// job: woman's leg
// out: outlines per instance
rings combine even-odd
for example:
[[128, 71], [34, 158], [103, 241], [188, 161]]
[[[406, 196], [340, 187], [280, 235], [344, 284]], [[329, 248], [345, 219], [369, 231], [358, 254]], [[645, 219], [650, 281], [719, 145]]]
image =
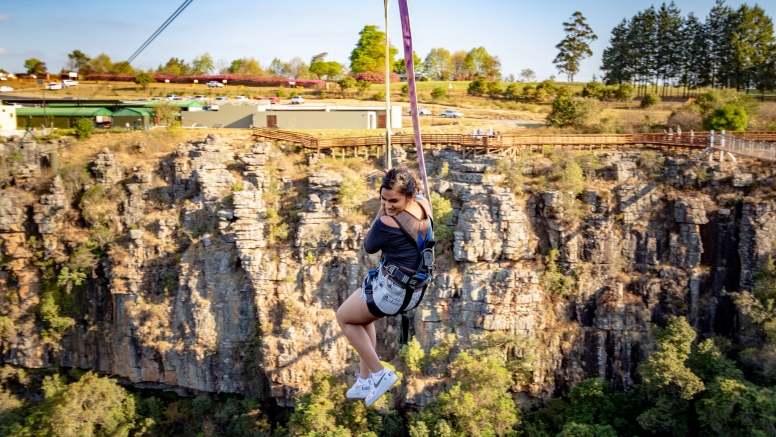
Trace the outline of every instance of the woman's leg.
[[[361, 297], [361, 290], [359, 289], [351, 295], [340, 307], [337, 312], [337, 321], [347, 339], [356, 350], [361, 360], [362, 365], [371, 373], [380, 371], [383, 367], [376, 353], [373, 341], [368, 331], [370, 329], [374, 332], [373, 322], [378, 319], [370, 313], [364, 301]], [[371, 329], [366, 326], [371, 324]]]
[[[369, 336], [372, 346], [376, 351], [376, 330], [373, 322], [363, 326]], [[362, 359], [360, 359], [360, 377], [363, 379], [367, 379], [371, 373], [366, 365], [365, 361]]]

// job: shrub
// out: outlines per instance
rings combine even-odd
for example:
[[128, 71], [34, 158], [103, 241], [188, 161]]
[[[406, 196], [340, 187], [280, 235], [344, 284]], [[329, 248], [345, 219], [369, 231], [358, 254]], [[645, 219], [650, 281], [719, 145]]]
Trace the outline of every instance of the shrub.
[[379, 91], [373, 95], [373, 100], [380, 101], [384, 101], [386, 97], [386, 96], [384, 91]]
[[81, 118], [75, 122], [75, 134], [78, 139], [82, 140], [90, 138], [93, 132], [94, 128], [94, 124], [90, 119], [86, 118]]
[[360, 204], [359, 199], [366, 189], [364, 182], [356, 173], [346, 168], [343, 175], [343, 181], [339, 189], [337, 197], [338, 203], [346, 209], [352, 209]]
[[359, 95], [361, 95], [365, 92], [369, 90], [371, 87], [371, 83], [367, 81], [361, 80], [357, 80], [356, 83], [356, 88], [358, 89]]
[[553, 101], [551, 111], [546, 120], [549, 125], [557, 127], [580, 127], [596, 122], [601, 112], [601, 108], [600, 104], [597, 100], [589, 98], [581, 98], [559, 97]]
[[[385, 77], [383, 74], [376, 72], [371, 72], [369, 73], [359, 73], [354, 75], [353, 78], [357, 81], [365, 81], [371, 84], [385, 84]], [[396, 73], [392, 72], [390, 74], [390, 83], [397, 83], [401, 81], [400, 77]]]
[[642, 168], [648, 177], [655, 178], [660, 178], [662, 174], [663, 165], [665, 158], [653, 151], [649, 150], [644, 152], [643, 152], [637, 160], [637, 164]]
[[276, 97], [282, 98], [280, 97], [285, 97], [285, 93], [284, 90], [280, 89], [276, 91]]
[[641, 101], [640, 106], [642, 108], [649, 108], [654, 106], [658, 104], [662, 101], [658, 94], [651, 92], [647, 92]]
[[321, 90], [320, 93], [320, 98], [323, 99], [327, 99], [328, 95], [327, 91], [325, 90]]
[[268, 225], [267, 240], [270, 245], [280, 242], [288, 237], [288, 232], [289, 228], [288, 224], [284, 223], [283, 218], [280, 216], [275, 208], [268, 208], [265, 214], [266, 218], [266, 222]]
[[498, 95], [503, 93], [503, 91], [498, 82], [494, 81], [487, 81], [486, 84], [485, 88], [486, 92], [490, 97], [494, 97]]
[[715, 110], [709, 122], [709, 128], [717, 130], [725, 130], [738, 131], [745, 130], [748, 124], [748, 116], [746, 110], [742, 107], [734, 105], [727, 105]]
[[510, 188], [512, 193], [519, 195], [524, 192], [524, 180], [523, 176], [524, 166], [522, 161], [516, 160], [509, 158], [501, 158], [496, 161], [495, 165], [492, 169], [488, 169], [487, 173], [494, 173], [502, 175], [503, 177], [504, 184]]
[[571, 192], [575, 195], [581, 194], [584, 189], [584, 178], [583, 171], [577, 160], [571, 159], [566, 162], [562, 171], [561, 171], [558, 183], [558, 189], [564, 193]]
[[401, 94], [407, 96], [409, 93], [409, 88], [407, 84], [404, 84], [401, 88]]
[[425, 357], [425, 352], [414, 335], [409, 343], [402, 346], [399, 355], [404, 361], [410, 371], [418, 372], [422, 369], [422, 365]]
[[517, 84], [512, 83], [508, 85], [506, 89], [503, 93], [504, 97], [511, 100], [515, 100], [522, 96], [522, 91]]
[[290, 93], [290, 97], [293, 97], [298, 96], [297, 90], [296, 92], [295, 90]]
[[668, 125], [673, 126], [681, 126], [683, 130], [687, 131], [692, 130], [699, 130], [703, 128], [703, 120], [700, 114], [693, 110], [693, 106], [683, 106], [672, 113], [668, 119]]
[[486, 81], [482, 77], [471, 82], [467, 88], [467, 93], [471, 95], [481, 95], [487, 93], [487, 88]]
[[431, 194], [431, 203], [434, 216], [434, 221], [435, 227], [434, 232], [437, 243], [441, 246], [445, 243], [452, 242], [454, 238], [454, 233], [447, 225], [452, 219], [452, 209], [451, 202], [434, 191]]
[[563, 273], [556, 261], [560, 254], [557, 249], [552, 249], [544, 259], [545, 267], [541, 282], [543, 287], [548, 291], [557, 296], [564, 296], [570, 293], [576, 282], [574, 278]]
[[431, 95], [432, 99], [437, 100], [442, 99], [446, 97], [446, 91], [444, 88], [437, 86], [438, 87], [434, 87], [431, 93]]
[[614, 94], [614, 98], [619, 101], [627, 102], [632, 101], [636, 94], [636, 91], [632, 84], [627, 83], [619, 84], [619, 87], [615, 90]]

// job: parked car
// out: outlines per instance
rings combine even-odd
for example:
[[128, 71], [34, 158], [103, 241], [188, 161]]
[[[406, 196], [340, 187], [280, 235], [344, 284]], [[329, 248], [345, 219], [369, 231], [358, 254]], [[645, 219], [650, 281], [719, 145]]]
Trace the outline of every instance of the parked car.
[[210, 81], [205, 84], [210, 88], [223, 88], [223, 83], [216, 81]]
[[280, 103], [280, 98], [276, 97], [269, 97], [269, 100], [271, 104], [273, 104]]
[[291, 104], [304, 104], [304, 98], [301, 96], [293, 96], [291, 99]]
[[206, 100], [207, 98], [207, 96], [203, 95], [197, 95], [193, 97], [195, 98], [193, 99], [198, 100]]
[[74, 97], [70, 96], [65, 96], [67, 97], [62, 97], [62, 100], [74, 100]]
[[237, 96], [236, 95], [235, 100], [242, 101], [246, 101], [251, 100], [244, 96]]
[[441, 116], [451, 118], [463, 118], [464, 116], [463, 114], [455, 110], [445, 110], [439, 115]]
[[78, 81], [70, 80], [65, 79], [67, 80], [62, 80], [62, 85], [65, 87], [76, 86], [80, 85]]
[[51, 82], [46, 85], [46, 89], [49, 90], [59, 90], [63, 89], [62, 84], [54, 82]]
[[[420, 116], [429, 115], [431, 115], [431, 112], [428, 110], [422, 107], [418, 107], [418, 112]], [[410, 107], [408, 110], [407, 108], [407, 113], [408, 115], [412, 115], [411, 112], [412, 112]]]
[[78, 97], [74, 100], [89, 100], [88, 98], [84, 97]]
[[157, 97], [153, 97], [149, 100], [154, 101], [158, 101], [162, 100], [161, 98]]
[[179, 96], [175, 94], [166, 94], [168, 95], [164, 98], [167, 100], [174, 100], [178, 98], [179, 98]]
[[220, 96], [213, 99], [216, 101], [228, 101], [229, 99], [229, 98], [224, 96]]
[[13, 88], [8, 86], [0, 86], [0, 92], [9, 92], [13, 91]]

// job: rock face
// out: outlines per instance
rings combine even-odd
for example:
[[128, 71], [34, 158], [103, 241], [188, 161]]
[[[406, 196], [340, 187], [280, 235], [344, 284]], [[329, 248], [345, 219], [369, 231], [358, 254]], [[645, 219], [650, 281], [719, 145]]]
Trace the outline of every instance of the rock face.
[[[296, 398], [310, 388], [309, 376], [318, 369], [338, 374], [356, 372], [357, 362], [335, 319], [336, 308], [357, 288], [377, 257], [361, 250], [370, 223], [339, 203], [337, 194], [346, 179], [341, 169], [321, 165], [320, 156], [310, 155], [310, 168], [292, 176], [285, 152], [268, 143], [248, 144], [213, 136], [183, 144], [155, 166], [138, 167], [105, 149], [96, 156], [92, 170], [99, 184], [124, 190], [116, 216], [105, 218], [115, 237], [84, 287], [73, 289], [84, 298], [69, 327], [54, 337], [45, 323], [21, 316], [39, 304], [46, 279], [35, 263], [44, 257], [62, 266], [92, 232], [80, 223], [72, 196], [58, 175], [41, 196], [16, 187], [0, 190], [0, 286], [2, 315], [14, 320], [17, 333], [2, 340], [0, 363], [29, 367], [62, 366], [93, 369], [123, 378], [141, 387], [165, 388], [185, 392], [264, 393], [282, 406], [293, 406]], [[619, 152], [599, 156], [609, 164], [599, 172], [600, 180], [578, 196], [550, 189], [517, 195], [492, 171], [496, 159], [487, 156], [464, 160], [453, 150], [439, 150], [428, 156], [429, 173], [435, 176], [446, 162], [450, 177], [432, 180], [434, 189], [452, 202], [452, 218], [446, 224], [454, 237], [438, 257], [439, 270], [421, 305], [414, 312], [412, 332], [426, 351], [444, 344], [452, 333], [462, 346], [490, 331], [518, 335], [539, 358], [530, 377], [516, 387], [519, 402], [534, 405], [568, 389], [584, 378], [600, 376], [624, 391], [631, 387], [637, 365], [654, 349], [649, 331], [672, 315], [685, 315], [703, 336], [735, 334], [734, 310], [726, 293], [751, 288], [756, 273], [776, 240], [776, 200], [752, 187], [769, 184], [743, 162], [697, 167], [683, 155], [666, 158], [662, 184], [652, 183], [636, 164], [638, 153]], [[422, 405], [444, 388], [442, 368], [434, 381], [412, 378], [401, 393], [406, 403]], [[397, 362], [399, 332], [395, 318], [376, 321], [380, 359]], [[576, 283], [573, 291], [549, 288], [544, 280], [546, 269], [556, 269]], [[698, 172], [707, 171], [714, 186], [699, 190]], [[540, 176], [542, 165], [527, 164], [526, 176]], [[377, 204], [376, 194], [367, 189], [367, 205]], [[406, 154], [395, 150], [394, 159], [406, 159]]]

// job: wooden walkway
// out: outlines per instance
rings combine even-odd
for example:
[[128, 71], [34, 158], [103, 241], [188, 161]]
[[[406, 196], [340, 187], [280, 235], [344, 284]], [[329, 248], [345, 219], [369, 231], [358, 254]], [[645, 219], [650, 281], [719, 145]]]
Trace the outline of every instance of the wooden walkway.
[[[708, 132], [697, 132], [692, 138], [686, 132], [683, 136], [656, 134], [577, 134], [566, 135], [554, 134], [546, 135], [516, 134], [502, 135], [497, 137], [473, 136], [465, 134], [422, 134], [423, 145], [430, 148], [447, 147], [460, 148], [464, 157], [469, 156], [496, 154], [515, 157], [522, 150], [541, 150], [544, 146], [588, 150], [608, 148], [649, 147], [692, 149], [704, 149], [709, 146]], [[338, 138], [318, 138], [308, 134], [277, 129], [261, 128], [254, 130], [253, 137], [260, 140], [269, 140], [293, 143], [303, 148], [315, 150], [319, 153], [328, 149], [341, 149], [344, 157], [347, 151], [351, 151], [353, 156], [368, 156], [381, 154], [385, 143], [385, 136], [373, 136]], [[776, 140], [776, 132], [728, 132], [729, 136], [748, 140], [772, 142]], [[415, 142], [412, 135], [395, 135], [391, 137], [391, 146], [414, 146]]]

